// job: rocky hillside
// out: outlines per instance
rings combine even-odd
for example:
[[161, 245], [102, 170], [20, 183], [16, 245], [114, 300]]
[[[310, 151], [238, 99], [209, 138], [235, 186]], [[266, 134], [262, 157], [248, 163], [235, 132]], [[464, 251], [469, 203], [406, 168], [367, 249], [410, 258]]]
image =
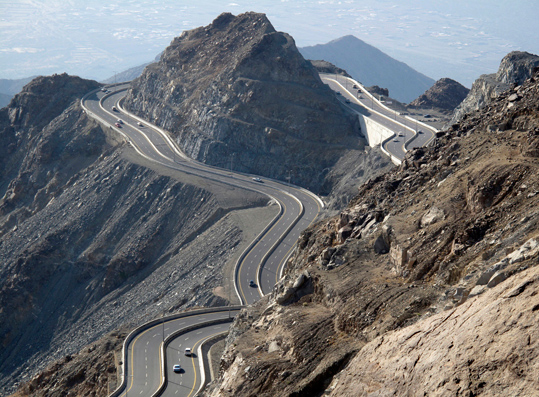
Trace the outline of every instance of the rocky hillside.
[[328, 61], [348, 71], [352, 77], [366, 86], [375, 85], [388, 88], [390, 96], [401, 102], [407, 103], [413, 100], [423, 93], [434, 84], [434, 80], [418, 72], [402, 62], [398, 61], [372, 46], [353, 36], [348, 35], [325, 44], [299, 48], [305, 58]]
[[206, 394], [213, 396], [256, 396], [462, 395], [534, 395], [538, 393], [535, 364], [538, 350], [537, 343], [536, 311], [539, 306], [539, 200], [539, 73], [516, 88], [499, 95], [488, 107], [470, 114], [459, 124], [439, 133], [436, 141], [429, 148], [412, 150], [399, 167], [362, 185], [356, 198], [338, 216], [324, 220], [305, 231], [299, 242], [299, 250], [289, 263], [287, 274], [272, 294], [241, 313], [234, 323], [221, 364], [220, 378]]
[[451, 121], [454, 123], [460, 121], [466, 113], [479, 109], [489, 104], [493, 99], [513, 86], [521, 84], [532, 75], [535, 68], [539, 67], [539, 56], [525, 52], [515, 51], [510, 53], [502, 59], [497, 73], [481, 75], [474, 83], [469, 93], [462, 103], [456, 108]]
[[413, 101], [408, 106], [411, 108], [436, 108], [443, 111], [452, 112], [467, 96], [470, 90], [454, 80], [447, 78], [443, 78], [439, 80], [423, 94]]
[[328, 87], [322, 83], [315, 68], [300, 55], [291, 36], [275, 30], [264, 14], [247, 13], [236, 16], [225, 12], [208, 26], [188, 31], [173, 40], [158, 62], [147, 67], [143, 74], [134, 81], [125, 101], [125, 106], [138, 114], [155, 122], [173, 134], [181, 148], [191, 157], [210, 164], [284, 180], [290, 175], [294, 183], [321, 193], [328, 171], [347, 150], [362, 151], [365, 142], [361, 139], [357, 118], [348, 113]]
[[[247, 228], [249, 216], [270, 217], [276, 212], [265, 197], [217, 184], [210, 185], [192, 176], [179, 177], [164, 169], [142, 160], [113, 135], [109, 135], [85, 115], [80, 105], [80, 98], [99, 84], [64, 74], [34, 79], [0, 113], [0, 306], [0, 395], [7, 395], [13, 386], [25, 381], [55, 360], [70, 361], [67, 357], [120, 326], [131, 328], [145, 320], [189, 307], [222, 304], [223, 300], [212, 293], [212, 289], [222, 285], [222, 269], [225, 264], [230, 264], [260, 227]], [[96, 382], [90, 369], [85, 369], [68, 386], [72, 388], [79, 382]], [[116, 373], [108, 371], [100, 375], [99, 387], [116, 384]]]

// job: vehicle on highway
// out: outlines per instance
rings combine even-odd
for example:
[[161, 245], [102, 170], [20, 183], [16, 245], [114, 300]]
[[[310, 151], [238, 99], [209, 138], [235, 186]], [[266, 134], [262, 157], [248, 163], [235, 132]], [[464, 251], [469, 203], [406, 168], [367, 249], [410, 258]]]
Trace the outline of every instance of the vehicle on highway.
[[261, 183], [262, 181], [261, 179], [257, 177], [253, 177], [252, 179], [253, 181]]
[[340, 95], [342, 94], [338, 91], [336, 91], [336, 95]]
[[393, 139], [393, 142], [399, 142], [399, 140], [397, 139]]
[[117, 112], [119, 111], [117, 109], [116, 106], [113, 106], [112, 109], [112, 111]]
[[426, 114], [422, 117], [426, 118], [430, 118], [433, 117], [429, 114]]
[[354, 84], [353, 87], [355, 89], [359, 88], [357, 86], [357, 85]]
[[173, 366], [173, 371], [177, 373], [180, 373], [181, 371], [181, 366], [178, 364], [177, 364]]
[[187, 356], [191, 356], [192, 352], [191, 354], [191, 349], [189, 348], [185, 348], [184, 354]]
[[115, 126], [119, 128], [121, 128], [121, 124], [117, 123], [115, 123]]
[[119, 119], [118, 118], [117, 123], [122, 124], [124, 124], [123, 120]]
[[254, 281], [255, 280], [250, 280], [249, 282], [249, 286], [252, 287], [256, 287], [256, 285]]
[[136, 124], [140, 127], [143, 127], [143, 124], [140, 122], [139, 122]]
[[103, 92], [107, 92], [108, 91], [104, 88], [101, 88], [102, 93]]
[[400, 137], [404, 137], [406, 135], [402, 132], [401, 132], [397, 135]]
[[423, 134], [423, 131], [419, 130], [416, 132], [419, 134]]
[[348, 99], [347, 99], [344, 101], [348, 104], [349, 104], [352, 102]]

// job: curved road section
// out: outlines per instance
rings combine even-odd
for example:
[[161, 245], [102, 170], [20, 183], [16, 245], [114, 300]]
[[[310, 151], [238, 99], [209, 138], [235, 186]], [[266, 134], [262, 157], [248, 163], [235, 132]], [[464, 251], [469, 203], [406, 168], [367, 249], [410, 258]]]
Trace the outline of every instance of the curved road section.
[[406, 152], [410, 149], [428, 145], [434, 138], [437, 130], [408, 116], [402, 115], [394, 110], [388, 108], [374, 96], [370, 93], [358, 82], [345, 76], [329, 74], [320, 74], [322, 81], [330, 86], [331, 89], [338, 93], [341, 101], [354, 112], [368, 118], [394, 132], [393, 136], [383, 142], [382, 145], [385, 150], [400, 161], [405, 157]]
[[[178, 150], [166, 132], [148, 122], [121, 109], [121, 101], [130, 85], [126, 83], [108, 87], [107, 92], [96, 90], [89, 93], [82, 100], [82, 106], [88, 113], [106, 127], [124, 136], [140, 155], [150, 160], [180, 172], [197, 175], [210, 181], [265, 194], [279, 204], [280, 211], [241, 256], [236, 266], [234, 280], [237, 294], [242, 304], [250, 304], [271, 291], [275, 283], [279, 278], [285, 262], [292, 252], [300, 233], [316, 219], [323, 203], [317, 196], [303, 189], [268, 179], [258, 178], [213, 167], [194, 161]], [[121, 388], [110, 396], [142, 395], [147, 396], [158, 395], [193, 396], [203, 383], [204, 375], [196, 365], [194, 357], [184, 357], [185, 346], [194, 349], [209, 337], [226, 329], [227, 325], [206, 324], [208, 313], [203, 316], [192, 316], [193, 323], [187, 326], [196, 328], [187, 341], [178, 339], [167, 340], [172, 334], [183, 333], [185, 324], [169, 318], [163, 319], [161, 325], [143, 326], [136, 330], [133, 337], [127, 340], [124, 349], [126, 353], [124, 381]], [[182, 372], [171, 372], [173, 363], [179, 364], [181, 360]], [[214, 315], [224, 317], [222, 307]], [[168, 345], [168, 349], [162, 351], [159, 347]]]

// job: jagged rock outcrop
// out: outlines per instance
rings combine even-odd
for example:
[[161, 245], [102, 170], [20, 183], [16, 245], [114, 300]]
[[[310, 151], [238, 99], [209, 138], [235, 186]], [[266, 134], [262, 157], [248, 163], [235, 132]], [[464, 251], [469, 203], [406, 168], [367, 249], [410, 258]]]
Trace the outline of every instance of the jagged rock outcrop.
[[471, 300], [458, 307], [433, 316], [407, 328], [378, 337], [363, 347], [350, 363], [346, 370], [339, 374], [328, 388], [326, 395], [338, 397], [377, 395], [383, 396], [388, 395], [404, 396], [417, 395], [442, 395], [465, 396], [486, 395], [490, 396], [509, 395], [533, 396], [539, 392], [534, 364], [539, 356], [539, 330], [536, 324], [536, 312], [539, 307], [539, 268], [536, 266], [517, 275], [478, 299]]
[[126, 107], [158, 124], [172, 133], [182, 149], [193, 158], [214, 165], [285, 180], [289, 176], [293, 182], [319, 192], [329, 170], [347, 150], [362, 149], [365, 144], [361, 138], [357, 118], [347, 113], [330, 89], [322, 83], [315, 68], [300, 55], [291, 36], [275, 30], [264, 14], [247, 13], [236, 16], [226, 13], [221, 15], [210, 25], [185, 32], [173, 40], [158, 62], [147, 67], [141, 77], [134, 81], [125, 101]]
[[368, 87], [366, 87], [367, 92], [368, 91], [372, 94], [380, 95], [382, 96], [389, 97], [389, 91], [387, 88], [383, 88], [376, 85]]
[[454, 80], [447, 78], [443, 78], [439, 80], [423, 94], [409, 104], [408, 106], [412, 108], [430, 108], [434, 107], [441, 110], [452, 112], [467, 96], [470, 90]]
[[[487, 107], [471, 113], [460, 123], [440, 132], [431, 147], [410, 150], [401, 166], [362, 185], [356, 198], [335, 217], [323, 220], [306, 230], [298, 242], [298, 247], [274, 293], [247, 309], [234, 323], [221, 364], [221, 377], [206, 394], [212, 396], [272, 396], [329, 395], [333, 396], [384, 395], [461, 395], [536, 394], [535, 365], [537, 355], [535, 321], [538, 305], [539, 211], [539, 73], [511, 90], [496, 97]], [[299, 274], [309, 274], [304, 293], [291, 287]], [[278, 339], [279, 350], [269, 347]]]
[[321, 73], [336, 74], [345, 76], [351, 78], [351, 77], [345, 70], [338, 67], [329, 62], [322, 60], [310, 60], [311, 64], [315, 67], [318, 72]]
[[539, 67], [539, 56], [525, 52], [515, 51], [505, 56], [502, 60], [497, 73], [481, 75], [473, 84], [471, 90], [463, 101], [455, 110], [450, 123], [455, 123], [459, 121], [468, 113], [474, 110], [477, 110], [489, 104], [495, 98], [509, 89], [513, 85], [520, 85], [533, 74], [534, 69]]

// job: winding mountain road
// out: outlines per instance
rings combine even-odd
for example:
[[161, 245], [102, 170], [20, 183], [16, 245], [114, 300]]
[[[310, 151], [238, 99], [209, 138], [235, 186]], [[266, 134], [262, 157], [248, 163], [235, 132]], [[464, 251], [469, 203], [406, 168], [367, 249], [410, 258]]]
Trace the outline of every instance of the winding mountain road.
[[[236, 292], [242, 304], [250, 304], [271, 291], [280, 274], [286, 260], [290, 255], [301, 232], [314, 222], [324, 203], [313, 194], [303, 189], [268, 179], [253, 179], [253, 175], [246, 175], [212, 167], [190, 159], [177, 149], [166, 132], [122, 109], [121, 102], [129, 87], [127, 83], [108, 88], [108, 92], [96, 90], [86, 95], [82, 100], [82, 104], [87, 113], [109, 128], [124, 136], [141, 156], [177, 171], [195, 175], [236, 188], [256, 191], [266, 195], [279, 204], [280, 212], [252, 243], [240, 258], [236, 266], [235, 281]], [[203, 377], [196, 365], [186, 367], [181, 374], [171, 374], [171, 357], [179, 359], [174, 352], [167, 354], [167, 363], [163, 365], [164, 359], [160, 347], [170, 334], [182, 330], [184, 326], [175, 320], [163, 319], [163, 332], [159, 332], [157, 324], [140, 331], [135, 338], [126, 345], [127, 356], [124, 391], [111, 395], [158, 395], [163, 391], [168, 396], [174, 389], [174, 395], [191, 396], [195, 394]], [[215, 332], [215, 324], [207, 327], [198, 327], [197, 331], [203, 334]], [[194, 315], [194, 325], [205, 322], [205, 317]], [[168, 344], [167, 353], [172, 346], [178, 346], [178, 338]], [[216, 316], [222, 316], [222, 312], [217, 312]], [[249, 282], [254, 280], [254, 286]]]
[[369, 118], [379, 124], [394, 132], [394, 135], [382, 143], [384, 149], [396, 158], [400, 160], [404, 159], [406, 152], [411, 149], [428, 145], [435, 138], [436, 129], [410, 117], [399, 113], [387, 107], [374, 96], [370, 93], [358, 82], [345, 76], [329, 74], [320, 74], [321, 78], [323, 82], [329, 85], [331, 89], [340, 94], [340, 98], [343, 103], [356, 113]]

